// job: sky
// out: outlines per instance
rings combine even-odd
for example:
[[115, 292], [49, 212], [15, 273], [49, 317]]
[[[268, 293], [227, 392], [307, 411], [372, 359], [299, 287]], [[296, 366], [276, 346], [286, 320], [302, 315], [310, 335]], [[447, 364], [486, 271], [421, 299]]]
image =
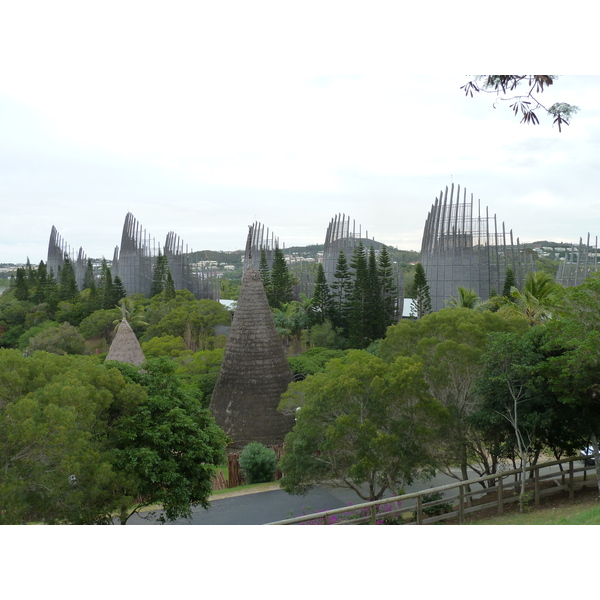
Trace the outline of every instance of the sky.
[[271, 230], [285, 247], [323, 243], [328, 223], [338, 214], [346, 214], [372, 238], [399, 249], [420, 250], [423, 227], [434, 200], [452, 182], [464, 188], [522, 241], [577, 242], [581, 236], [600, 234], [600, 200], [597, 193], [600, 158], [600, 75], [564, 75], [538, 98], [547, 106], [561, 100], [579, 106], [580, 112], [560, 134], [545, 115], [538, 126], [521, 125], [506, 102], [494, 105], [495, 96], [466, 97], [460, 86], [487, 67], [574, 67], [551, 53], [545, 62], [521, 65], [496, 41], [487, 60], [487, 37], [478, 29], [454, 37], [449, 45], [436, 46], [436, 40], [449, 39], [445, 7], [433, 18], [425, 8], [397, 11], [398, 3], [370, 3], [368, 12], [359, 3], [199, 2], [18, 2], [5, 7], [0, 25], [0, 236], [0, 262], [45, 261], [52, 225], [75, 252], [81, 246], [89, 258], [111, 257], [119, 242], [128, 211], [161, 246], [168, 232], [174, 231], [191, 250], [243, 250], [249, 225], [257, 221]]

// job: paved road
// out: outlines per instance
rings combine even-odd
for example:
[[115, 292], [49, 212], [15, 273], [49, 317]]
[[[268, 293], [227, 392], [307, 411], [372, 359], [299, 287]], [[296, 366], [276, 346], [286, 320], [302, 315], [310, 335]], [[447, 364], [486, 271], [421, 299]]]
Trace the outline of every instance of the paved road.
[[[272, 491], [214, 500], [208, 509], [198, 508], [194, 509], [191, 520], [181, 519], [169, 524], [176, 525], [252, 525], [263, 524], [312, 513], [364, 502], [355, 493], [348, 489], [316, 487], [305, 496], [292, 496], [281, 490]], [[425, 482], [418, 482], [405, 489], [407, 493], [442, 485], [456, 481], [444, 475], [438, 475], [435, 479]], [[135, 515], [128, 520], [128, 524], [134, 525], [155, 524], [153, 522]]]

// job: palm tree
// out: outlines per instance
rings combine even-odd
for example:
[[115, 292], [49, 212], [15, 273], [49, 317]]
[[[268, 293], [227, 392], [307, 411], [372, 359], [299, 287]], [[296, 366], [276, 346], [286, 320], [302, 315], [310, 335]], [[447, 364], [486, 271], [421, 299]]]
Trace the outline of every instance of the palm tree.
[[480, 305], [481, 301], [480, 299], [472, 288], [468, 289], [461, 286], [457, 286], [458, 298], [452, 297], [448, 302], [448, 306], [451, 308], [459, 308], [476, 309]]
[[511, 289], [510, 296], [515, 300], [503, 306], [500, 311], [508, 316], [519, 314], [525, 316], [531, 326], [545, 323], [551, 316], [549, 301], [558, 289], [559, 285], [550, 274], [541, 271], [527, 273], [521, 292], [514, 285]]

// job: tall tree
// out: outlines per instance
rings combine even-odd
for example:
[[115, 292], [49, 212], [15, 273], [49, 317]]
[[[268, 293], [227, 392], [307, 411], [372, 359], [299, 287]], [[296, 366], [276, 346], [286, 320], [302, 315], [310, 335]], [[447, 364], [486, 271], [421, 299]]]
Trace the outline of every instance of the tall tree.
[[60, 299], [64, 301], [71, 302], [75, 301], [78, 296], [78, 288], [73, 265], [70, 259], [66, 255], [63, 264], [61, 268], [59, 268], [59, 291]]
[[107, 309], [114, 308], [114, 302], [113, 283], [112, 274], [107, 262], [103, 257], [101, 268], [101, 271], [98, 286], [98, 300], [100, 309]]
[[372, 300], [371, 287], [371, 282], [368, 263], [364, 245], [360, 242], [353, 255], [350, 265], [354, 271], [354, 279], [352, 292], [349, 301], [349, 339], [351, 347], [359, 349], [366, 348], [372, 340], [370, 326], [370, 301]]
[[112, 299], [114, 306], [118, 305], [119, 301], [126, 297], [127, 293], [124, 285], [120, 277], [116, 276], [114, 279], [112, 287]]
[[293, 293], [293, 289], [292, 276], [287, 265], [283, 251], [277, 246], [275, 246], [273, 265], [271, 272], [271, 288], [272, 292], [269, 305], [273, 308], [279, 308], [283, 305], [292, 301]]
[[309, 313], [309, 323], [311, 326], [317, 324], [322, 324], [331, 317], [332, 309], [332, 295], [329, 288], [322, 263], [318, 263], [317, 274], [313, 297], [310, 304]]
[[396, 322], [398, 317], [398, 291], [396, 283], [394, 279], [393, 266], [387, 247], [384, 245], [381, 249], [378, 260], [378, 269], [382, 300], [386, 326], [390, 326]]
[[83, 289], [90, 289], [91, 291], [95, 291], [96, 287], [95, 277], [93, 265], [92, 260], [88, 258], [85, 271], [83, 283]]
[[328, 361], [324, 371], [307, 377], [304, 381], [293, 383], [282, 397], [282, 405], [290, 405], [287, 396], [293, 396], [292, 405], [301, 404], [294, 429], [286, 437], [286, 451], [279, 466], [284, 474], [281, 484], [285, 491], [292, 494], [304, 494], [316, 484], [331, 484], [350, 488], [366, 501], [380, 499], [387, 490], [397, 493], [414, 479], [430, 473], [432, 464], [429, 448], [434, 439], [446, 411], [428, 394], [420, 365], [412, 359], [402, 357], [389, 365], [365, 351], [352, 350], [342, 359]]
[[333, 303], [334, 308], [332, 322], [334, 327], [342, 331], [344, 336], [348, 337], [349, 321], [349, 303], [353, 286], [352, 277], [344, 250], [340, 250], [338, 257], [334, 274], [334, 279], [331, 286]]
[[512, 288], [515, 287], [516, 289], [516, 279], [513, 270], [509, 267], [507, 269], [504, 283], [502, 292], [502, 296], [510, 300], [512, 298], [511, 295]]
[[414, 282], [412, 290], [411, 316], [415, 317], [419, 319], [432, 311], [431, 303], [430, 290], [424, 269], [421, 263], [417, 263], [415, 271]]
[[266, 250], [263, 248], [261, 248], [259, 268], [259, 272], [270, 306], [272, 303], [271, 299], [272, 293], [272, 289], [270, 271], [267, 259]]
[[162, 293], [165, 286], [168, 268], [168, 259], [166, 254], [162, 254], [160, 249], [158, 255], [156, 262], [153, 275], [153, 279], [150, 293], [150, 297], [153, 297]]
[[132, 504], [123, 504], [120, 514], [121, 524], [125, 524], [130, 516], [144, 507], [153, 504], [161, 504], [165, 519], [171, 521], [177, 518], [190, 518], [192, 506], [208, 507], [215, 467], [224, 461], [227, 439], [221, 428], [217, 426], [209, 410], [202, 407], [198, 398], [185, 391], [180, 380], [175, 374], [175, 364], [166, 357], [146, 361], [143, 374], [126, 365], [120, 369], [128, 379], [143, 386], [148, 395], [147, 401], [140, 405], [135, 413], [119, 421], [113, 439], [115, 447], [115, 468], [129, 478], [130, 484], [135, 486], [136, 498]]
[[[472, 389], [481, 369], [480, 360], [485, 350], [489, 333], [496, 331], [523, 332], [527, 330], [527, 322], [521, 317], [510, 319], [488, 311], [481, 312], [462, 308], [447, 308], [427, 315], [417, 320], [403, 320], [388, 330], [385, 338], [379, 345], [378, 356], [388, 363], [400, 356], [412, 357], [421, 361], [424, 367], [424, 376], [429, 386], [429, 392], [447, 408], [449, 417], [438, 444], [441, 466], [448, 475], [468, 479], [468, 470], [472, 469], [481, 475], [495, 473], [498, 454], [482, 437], [477, 435], [470, 420], [477, 407], [477, 398]], [[456, 471], [458, 465], [460, 476]]]

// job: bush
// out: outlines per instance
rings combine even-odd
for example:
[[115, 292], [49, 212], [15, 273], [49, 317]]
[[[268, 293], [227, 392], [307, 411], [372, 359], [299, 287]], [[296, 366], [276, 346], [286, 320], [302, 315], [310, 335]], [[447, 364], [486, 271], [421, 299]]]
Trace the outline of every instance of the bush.
[[274, 450], [268, 448], [257, 442], [252, 442], [244, 447], [240, 455], [239, 463], [246, 481], [250, 484], [268, 482], [272, 480], [275, 473], [277, 462], [277, 456]]
[[[453, 508], [452, 504], [448, 502], [433, 505], [422, 509], [423, 515], [427, 517], [439, 516], [451, 512]], [[432, 493], [423, 494], [422, 498], [423, 504], [436, 501], [443, 499], [443, 492], [430, 492]], [[416, 518], [417, 513], [414, 510], [413, 514], [413, 518]]]

